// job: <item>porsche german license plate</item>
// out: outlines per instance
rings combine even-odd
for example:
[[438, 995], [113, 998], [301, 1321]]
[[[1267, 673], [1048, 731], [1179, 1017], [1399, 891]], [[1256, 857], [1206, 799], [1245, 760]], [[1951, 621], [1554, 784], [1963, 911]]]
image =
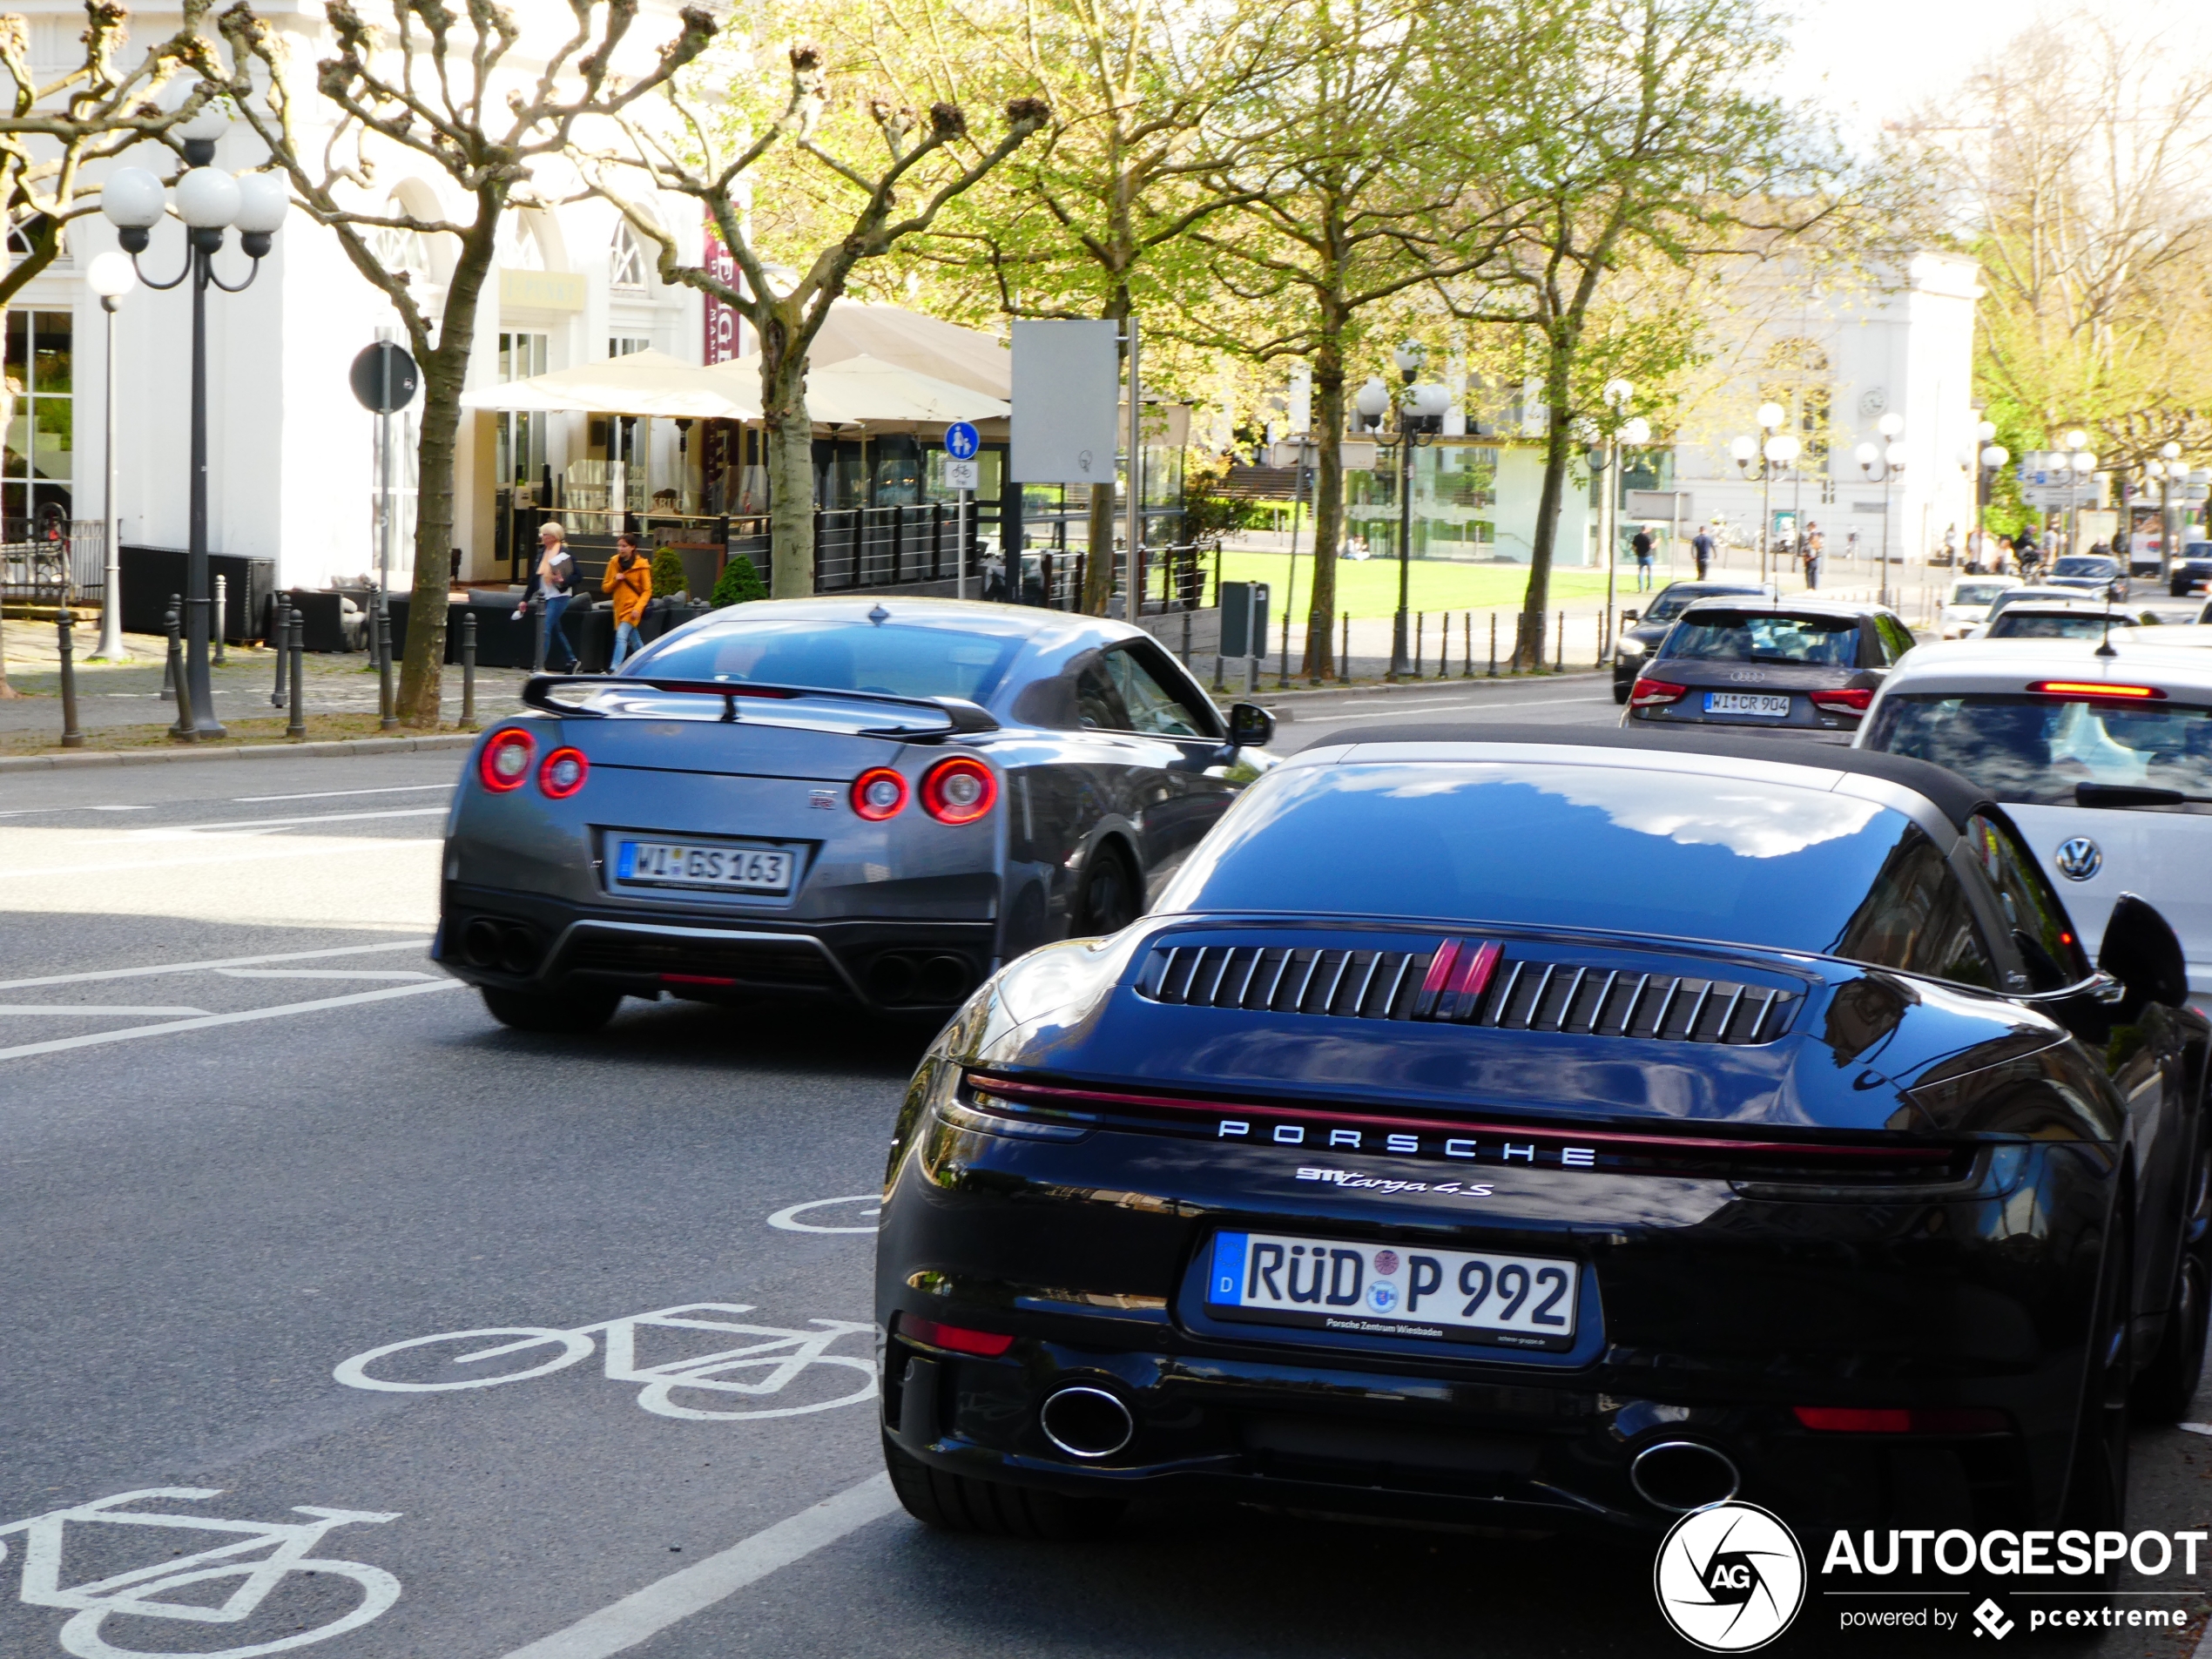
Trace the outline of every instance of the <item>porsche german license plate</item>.
[[1731, 692], [1710, 692], [1705, 695], [1704, 706], [1706, 712], [1720, 712], [1770, 717], [1786, 717], [1791, 711], [1791, 700], [1787, 695], [1771, 695]]
[[1575, 1327], [1579, 1264], [1568, 1260], [1366, 1244], [1248, 1232], [1223, 1232], [1213, 1238], [1206, 1301], [1209, 1312], [1224, 1319], [1307, 1326], [1348, 1335], [1426, 1339], [1561, 1351], [1571, 1346]]
[[624, 883], [734, 891], [780, 895], [789, 893], [792, 880], [793, 853], [787, 850], [736, 846], [624, 840], [618, 845], [615, 880]]

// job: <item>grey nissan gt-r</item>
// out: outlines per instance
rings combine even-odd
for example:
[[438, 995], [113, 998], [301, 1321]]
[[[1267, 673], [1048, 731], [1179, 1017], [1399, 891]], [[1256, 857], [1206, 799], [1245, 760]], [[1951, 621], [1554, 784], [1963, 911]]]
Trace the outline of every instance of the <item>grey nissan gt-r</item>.
[[1041, 943], [1125, 927], [1178, 867], [1244, 784], [1271, 765], [1271, 718], [1248, 704], [1223, 718], [1192, 676], [1143, 631], [1116, 622], [1024, 607], [916, 598], [867, 597], [752, 603], [715, 611], [651, 644], [615, 677], [538, 676], [523, 692], [530, 711], [489, 727], [465, 770], [448, 826], [435, 959], [479, 989], [495, 1017], [521, 1029], [577, 1032], [604, 1025], [624, 995], [735, 1002], [786, 995], [846, 997], [879, 1012], [948, 1013], [994, 968]]

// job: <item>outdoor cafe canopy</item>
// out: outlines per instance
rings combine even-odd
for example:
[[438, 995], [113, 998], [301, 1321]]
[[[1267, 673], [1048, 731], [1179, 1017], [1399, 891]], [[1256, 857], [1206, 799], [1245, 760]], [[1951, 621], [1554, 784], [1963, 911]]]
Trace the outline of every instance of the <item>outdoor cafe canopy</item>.
[[[586, 412], [595, 414], [758, 421], [762, 416], [757, 355], [709, 368], [686, 364], [662, 352], [649, 350], [469, 392], [461, 399], [463, 408], [488, 412]], [[809, 367], [806, 392], [809, 415], [817, 424], [860, 427], [1005, 419], [1011, 407], [1000, 398], [865, 354]]]

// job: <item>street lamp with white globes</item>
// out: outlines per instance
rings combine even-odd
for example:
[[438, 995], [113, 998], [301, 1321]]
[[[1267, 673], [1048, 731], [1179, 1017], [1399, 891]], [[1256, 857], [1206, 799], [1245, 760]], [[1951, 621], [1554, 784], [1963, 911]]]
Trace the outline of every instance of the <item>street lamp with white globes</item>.
[[[1394, 616], [1392, 657], [1387, 678], [1393, 682], [1419, 671], [1409, 658], [1409, 596], [1413, 452], [1431, 419], [1439, 419], [1449, 404], [1450, 393], [1442, 386], [1413, 384], [1427, 356], [1426, 348], [1420, 341], [1408, 339], [1393, 350], [1393, 360], [1400, 374], [1404, 388], [1398, 401], [1399, 527], [1398, 535], [1399, 570], [1398, 606]], [[1388, 395], [1379, 376], [1367, 384]], [[1364, 411], [1367, 400], [1367, 388], [1363, 386], [1359, 401]]]
[[110, 249], [93, 257], [84, 273], [87, 286], [100, 300], [105, 317], [105, 387], [103, 467], [104, 582], [100, 637], [89, 661], [121, 662], [132, 659], [123, 640], [119, 564], [119, 527], [116, 509], [116, 467], [117, 374], [115, 344], [115, 318], [120, 297], [137, 285], [133, 263], [126, 254]]
[[[166, 206], [162, 180], [150, 171], [133, 167], [119, 168], [103, 183], [100, 203], [139, 280], [155, 290], [172, 289], [190, 280], [192, 300], [189, 503], [184, 692], [192, 713], [187, 739], [222, 738], [226, 732], [214, 714], [209, 676], [210, 592], [207, 550], [206, 291], [211, 285], [226, 293], [239, 293], [253, 283], [289, 207], [288, 190], [281, 179], [270, 173], [229, 174], [212, 166], [216, 145], [231, 122], [222, 107], [211, 103], [178, 129], [189, 165], [173, 186], [173, 208], [186, 227], [187, 257], [184, 270], [166, 282], [149, 280], [137, 264]], [[235, 284], [224, 282], [213, 271], [213, 256], [223, 248], [226, 227], [239, 231], [241, 248], [253, 263], [246, 279]]]
[[[1786, 463], [1775, 453], [1774, 447], [1779, 442], [1793, 446], [1797, 441], [1771, 435], [1788, 420], [1787, 411], [1779, 404], [1770, 401], [1759, 404], [1755, 415], [1764, 441], [1741, 435], [1730, 441], [1730, 454], [1740, 472], [1747, 476], [1754, 460], [1760, 462], [1759, 481], [1762, 484], [1762, 507], [1759, 547], [1761, 582], [1767, 580], [1769, 549], [1771, 538], [1770, 483], [1774, 466]], [[1790, 448], [1790, 458], [1794, 459], [1795, 448]]]

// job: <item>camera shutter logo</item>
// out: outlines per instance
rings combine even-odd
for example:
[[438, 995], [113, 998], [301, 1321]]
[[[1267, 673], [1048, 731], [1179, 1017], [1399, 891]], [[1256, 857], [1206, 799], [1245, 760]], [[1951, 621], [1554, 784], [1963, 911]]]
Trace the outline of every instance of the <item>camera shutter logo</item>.
[[2101, 848], [2093, 840], [2086, 836], [2075, 836], [2063, 842], [2056, 851], [2054, 860], [2060, 873], [2074, 881], [2085, 881], [2094, 877], [2101, 868], [2102, 858]]
[[1803, 1605], [1806, 1588], [1804, 1555], [1791, 1531], [1778, 1517], [1755, 1505], [1729, 1501], [1693, 1512], [1675, 1523], [1660, 1546], [1654, 1568], [1655, 1591], [1663, 1616], [1676, 1633], [1698, 1648], [1716, 1653], [1744, 1653], [1765, 1646], [1786, 1631]]

